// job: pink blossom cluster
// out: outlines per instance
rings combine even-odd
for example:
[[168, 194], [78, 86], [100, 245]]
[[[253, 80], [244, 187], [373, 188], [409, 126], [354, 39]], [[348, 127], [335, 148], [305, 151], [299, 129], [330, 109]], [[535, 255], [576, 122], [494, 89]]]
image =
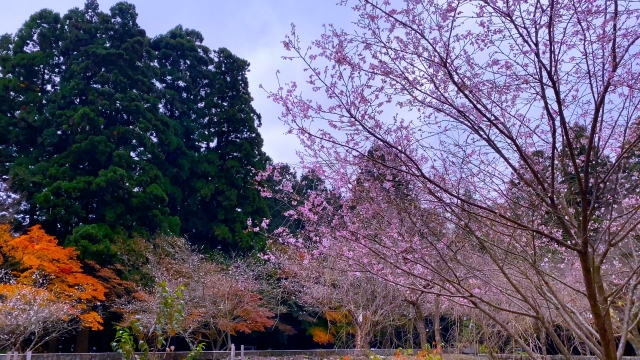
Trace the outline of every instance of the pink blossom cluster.
[[[532, 339], [542, 341], [536, 329], [545, 330], [556, 348], [568, 358], [574, 343], [586, 354], [609, 360], [620, 359], [627, 340], [638, 340], [640, 268], [638, 257], [640, 135], [638, 118], [640, 69], [640, 7], [632, 0], [468, 0], [354, 0], [341, 3], [352, 8], [357, 18], [353, 32], [327, 25], [325, 33], [308, 47], [303, 46], [295, 27], [283, 43], [291, 55], [284, 59], [303, 63], [307, 77], [305, 84], [287, 82], [267, 94], [282, 107], [282, 119], [305, 147], [300, 154], [302, 170], [319, 174], [326, 187], [303, 198], [285, 182], [276, 193], [264, 190], [292, 208], [285, 214], [300, 226], [273, 234], [271, 257], [286, 265], [287, 254], [295, 252], [305, 259], [330, 257], [352, 271], [367, 273], [397, 287], [423, 293], [478, 312], [515, 341], [533, 358], [540, 358]], [[571, 331], [571, 344], [553, 334], [557, 325]]]

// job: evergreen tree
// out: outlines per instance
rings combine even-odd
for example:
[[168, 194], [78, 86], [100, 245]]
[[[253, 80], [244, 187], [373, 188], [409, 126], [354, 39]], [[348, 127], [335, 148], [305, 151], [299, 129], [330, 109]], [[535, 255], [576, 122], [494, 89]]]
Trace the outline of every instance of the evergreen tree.
[[[50, 126], [50, 119], [46, 114], [53, 95], [58, 89], [57, 79], [60, 75], [61, 67], [59, 55], [61, 32], [61, 19], [59, 15], [48, 10], [43, 10], [32, 15], [15, 36], [3, 35], [0, 39], [0, 130], [0, 156], [2, 160], [2, 174], [5, 178], [11, 173], [13, 181], [13, 190], [19, 193], [36, 193], [40, 187], [41, 180], [37, 176], [37, 166], [46, 154], [40, 142], [43, 135], [43, 129]], [[26, 215], [32, 219], [35, 211], [29, 211]]]
[[206, 136], [203, 143], [203, 149], [196, 160], [194, 173], [200, 175], [194, 185], [198, 199], [197, 216], [188, 218], [189, 222], [184, 224], [193, 232], [186, 234], [196, 241], [211, 244], [215, 241], [222, 246], [237, 250], [261, 248], [264, 244], [263, 239], [255, 233], [245, 231], [248, 217], [257, 220], [268, 216], [268, 210], [258, 190], [252, 185], [257, 171], [265, 169], [267, 157], [262, 150], [263, 141], [257, 129], [261, 124], [261, 118], [251, 104], [252, 98], [249, 92], [247, 75], [249, 63], [233, 55], [229, 50], [222, 48], [213, 53], [215, 61], [213, 65], [215, 86], [213, 119], [205, 128]]
[[135, 6], [125, 2], [116, 3], [107, 13], [101, 11], [96, 0], [88, 0], [83, 9], [73, 8], [64, 17], [46, 9], [34, 14], [15, 35], [5, 35], [0, 38], [0, 155], [4, 161], [0, 173], [10, 183], [11, 191], [24, 195], [26, 202], [18, 219], [21, 227], [39, 224], [49, 233], [78, 248], [83, 257], [101, 260], [111, 251], [113, 238], [161, 232], [187, 235], [193, 242], [227, 250], [250, 250], [260, 246], [259, 236], [245, 231], [248, 217], [258, 219], [267, 216], [268, 212], [259, 193], [253, 186], [254, 171], [263, 169], [266, 160], [259, 131], [260, 117], [252, 106], [246, 74], [249, 64], [225, 49], [212, 51], [204, 45], [200, 32], [179, 27], [151, 40], [138, 24]]
[[176, 122], [189, 155], [184, 164], [189, 167], [188, 181], [181, 181], [183, 198], [172, 210], [181, 220], [181, 232], [193, 242], [213, 248], [236, 251], [259, 249], [263, 244], [259, 236], [245, 231], [248, 216], [255, 219], [265, 217], [268, 213], [260, 194], [252, 185], [256, 170], [264, 169], [266, 157], [262, 150], [262, 139], [257, 129], [260, 124], [260, 116], [252, 106], [246, 74], [249, 64], [226, 49], [220, 49], [214, 52], [202, 44], [203, 38], [199, 32], [178, 26], [166, 34], [155, 38], [151, 44], [157, 54], [158, 82], [161, 89], [161, 111]]
[[[78, 247], [83, 256], [98, 258], [110, 249], [110, 240], [117, 235], [126, 236], [136, 231], [178, 231], [179, 221], [169, 216], [166, 191], [171, 187], [156, 165], [162, 162], [163, 156], [155, 142], [172, 142], [171, 121], [159, 113], [156, 101], [148, 95], [154, 92], [151, 68], [145, 60], [149, 55], [147, 38], [136, 22], [135, 7], [125, 3], [116, 4], [108, 15], [100, 11], [95, 1], [88, 1], [83, 9], [72, 9], [62, 20], [46, 11], [34, 15], [17, 34], [13, 41], [12, 56], [3, 67], [19, 99], [24, 99], [19, 115], [2, 124], [11, 136], [3, 142], [3, 150], [16, 160], [7, 163], [15, 191], [27, 194], [27, 209], [22, 225], [39, 223], [50, 233]], [[47, 26], [43, 19], [58, 26]], [[28, 92], [28, 96], [20, 96], [20, 92]]]

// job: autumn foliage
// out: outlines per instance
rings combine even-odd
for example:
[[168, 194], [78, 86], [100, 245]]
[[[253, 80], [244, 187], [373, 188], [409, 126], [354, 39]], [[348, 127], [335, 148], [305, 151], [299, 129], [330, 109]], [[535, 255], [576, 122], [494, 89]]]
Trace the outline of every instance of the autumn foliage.
[[326, 345], [334, 342], [334, 337], [332, 333], [327, 329], [320, 326], [315, 326], [309, 329], [309, 333], [312, 337], [313, 341], [321, 345]]
[[11, 235], [9, 226], [3, 225], [0, 229], [0, 252], [2, 256], [0, 264], [9, 269], [14, 278], [11, 284], [3, 284], [0, 288], [0, 292], [4, 297], [8, 297], [19, 288], [32, 287], [41, 292], [47, 292], [59, 302], [69, 304], [68, 314], [77, 316], [81, 321], [82, 325], [93, 330], [102, 329], [102, 320], [100, 316], [92, 307], [105, 300], [106, 287], [95, 278], [84, 273], [81, 262], [77, 258], [77, 251], [72, 248], [64, 248], [58, 245], [55, 238], [45, 233], [41, 226], [35, 226], [29, 229], [25, 234], [15, 237]]
[[[218, 263], [200, 253], [183, 238], [168, 236], [160, 236], [149, 242], [139, 239], [138, 249], [142, 249], [147, 258], [146, 270], [153, 280], [153, 285], [133, 295], [133, 299], [122, 299], [117, 310], [124, 314], [123, 326], [138, 327], [143, 341], [152, 341], [159, 336], [172, 337], [178, 333], [187, 340], [192, 348], [204, 341], [211, 343], [213, 348], [218, 349], [233, 335], [262, 331], [274, 324], [272, 311], [267, 300], [264, 296], [263, 285], [257, 277], [255, 267], [238, 260], [227, 264]], [[180, 292], [168, 310], [166, 300], [168, 294], [172, 294]], [[158, 329], [171, 329], [171, 333], [158, 334]], [[172, 314], [171, 321], [167, 320], [166, 314]]]

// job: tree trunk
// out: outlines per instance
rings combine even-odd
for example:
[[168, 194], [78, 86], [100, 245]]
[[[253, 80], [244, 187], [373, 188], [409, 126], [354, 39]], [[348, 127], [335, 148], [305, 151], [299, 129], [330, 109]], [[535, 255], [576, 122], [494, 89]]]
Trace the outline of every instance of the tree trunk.
[[220, 351], [222, 346], [223, 341], [223, 337], [221, 336], [220, 336], [216, 338], [216, 342], [215, 349], [216, 351]]
[[442, 344], [440, 324], [441, 311], [440, 308], [440, 297], [439, 295], [435, 297], [434, 304], [434, 312], [433, 316], [434, 328], [434, 332], [436, 345], [436, 349], [441, 350], [442, 348]]
[[369, 350], [370, 346], [370, 336], [366, 331], [362, 331], [360, 327], [356, 325], [355, 344], [355, 349], [358, 350]]
[[544, 356], [548, 355], [547, 354], [546, 333], [546, 332], [543, 326], [541, 325], [540, 324], [539, 335], [540, 339], [538, 340], [540, 341], [541, 353]]
[[58, 351], [58, 337], [55, 337], [48, 340], [47, 348], [47, 352], [50, 353], [57, 353]]
[[541, 324], [544, 326], [546, 335], [550, 337], [553, 343], [563, 356], [565, 360], [571, 360], [571, 355], [569, 351], [565, 345], [567, 341], [563, 341], [555, 332], [555, 329], [545, 322]]
[[608, 310], [608, 304], [603, 300], [605, 295], [604, 286], [601, 279], [599, 266], [595, 264], [595, 260], [592, 254], [587, 250], [579, 255], [580, 263], [587, 297], [596, 332], [597, 332], [602, 349], [602, 360], [617, 360], [617, 352], [610, 312]]
[[87, 327], [83, 327], [78, 331], [76, 339], [74, 352], [79, 353], [88, 353], [89, 351], [89, 341], [90, 331]]
[[415, 320], [416, 328], [419, 334], [421, 350], [425, 350], [428, 346], [427, 335], [424, 319], [425, 318], [420, 305], [419, 302], [411, 302], [410, 304], [414, 307], [415, 315]]

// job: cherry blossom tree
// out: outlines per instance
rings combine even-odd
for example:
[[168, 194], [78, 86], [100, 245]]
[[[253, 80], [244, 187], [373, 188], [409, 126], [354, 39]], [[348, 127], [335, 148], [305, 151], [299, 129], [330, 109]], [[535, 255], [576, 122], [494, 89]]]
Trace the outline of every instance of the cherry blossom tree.
[[366, 272], [354, 271], [353, 267], [340, 262], [340, 257], [323, 255], [318, 256], [299, 248], [282, 248], [278, 251], [272, 251], [270, 256], [280, 267], [283, 286], [287, 288], [295, 300], [312, 311], [325, 315], [329, 320], [329, 326], [345, 325], [344, 330], [335, 337], [349, 344], [349, 335], [353, 335], [352, 345], [357, 349], [369, 349], [376, 334], [384, 329], [392, 329], [403, 322], [407, 307], [398, 288], [377, 278]]
[[0, 277], [7, 281], [0, 282], [0, 350], [30, 351], [42, 345], [47, 341], [60, 335], [77, 329], [80, 325], [77, 312], [73, 307], [73, 303], [60, 298], [46, 289], [16, 283], [10, 279], [10, 275], [0, 269]]
[[136, 301], [123, 303], [119, 306], [125, 314], [124, 325], [134, 325], [140, 329], [139, 333], [146, 334], [144, 339], [151, 342], [158, 337], [170, 338], [176, 335], [182, 335], [190, 344], [192, 348], [203, 341], [211, 342], [213, 348], [219, 350], [224, 343], [230, 344], [230, 336], [240, 333], [249, 333], [255, 331], [263, 331], [274, 323], [272, 309], [268, 301], [271, 295], [267, 290], [278, 291], [262, 281], [264, 269], [256, 264], [249, 264], [251, 260], [235, 259], [228, 263], [220, 261], [215, 262], [206, 257], [184, 239], [172, 236], [160, 236], [149, 242], [143, 242], [140, 246], [144, 251], [147, 258], [147, 269], [153, 280], [153, 287], [138, 292]]
[[[435, 284], [436, 278], [429, 273], [427, 268], [413, 266], [413, 270], [421, 272], [421, 278], [407, 277], [406, 266], [412, 265], [405, 261], [396, 263], [395, 258], [387, 257], [389, 249], [399, 249], [403, 252], [415, 251], [414, 245], [418, 235], [414, 221], [430, 222], [428, 227], [435, 228], [437, 218], [433, 214], [423, 219], [402, 216], [402, 211], [416, 211], [417, 201], [410, 194], [411, 184], [397, 176], [386, 184], [382, 168], [362, 158], [358, 175], [348, 196], [341, 196], [321, 187], [305, 196], [286, 182], [274, 191], [263, 191], [266, 195], [279, 200], [290, 209], [286, 214], [290, 219], [271, 235], [289, 251], [305, 258], [326, 257], [325, 262], [305, 263], [305, 265], [293, 266], [290, 258], [286, 264], [287, 273], [294, 273], [299, 282], [312, 281], [315, 277], [309, 273], [310, 267], [324, 270], [316, 270], [321, 275], [329, 262], [347, 272], [374, 274], [378, 278], [392, 285], [396, 294], [411, 309], [410, 313], [419, 336], [421, 349], [428, 346], [424, 315], [430, 315], [433, 319], [436, 347], [442, 348], [439, 320], [443, 312], [443, 302]], [[282, 263], [282, 248], [278, 244], [269, 256], [278, 263]], [[279, 173], [278, 168], [271, 168], [268, 173]], [[269, 174], [265, 173], [258, 180], [269, 178]], [[445, 306], [456, 305], [445, 300]], [[433, 255], [428, 261], [437, 262]], [[376, 155], [370, 152], [371, 156], [381, 158], [380, 154]], [[335, 298], [334, 306], [340, 300]]]
[[[584, 312], [588, 305], [568, 296], [562, 285], [531, 275], [532, 265], [520, 257], [513, 258], [513, 250], [505, 251], [508, 239], [500, 243], [503, 247], [488, 247], [492, 244], [479, 242], [467, 233], [448, 226], [441, 214], [417, 206], [416, 199], [410, 196], [414, 188], [409, 182], [383, 173], [384, 168], [362, 166], [367, 171], [360, 171], [354, 186], [355, 191], [339, 200], [340, 206], [334, 206], [336, 196], [320, 197], [313, 195], [299, 207], [288, 212], [289, 216], [304, 225], [293, 237], [286, 226], [275, 232], [278, 238], [297, 251], [305, 251], [314, 256], [321, 254], [341, 262], [346, 269], [374, 274], [391, 284], [404, 288], [404, 298], [410, 304], [428, 307], [436, 319], [441, 309], [438, 299], [444, 297], [445, 307], [463, 309], [456, 312], [469, 313], [469, 307], [481, 308], [492, 324], [484, 328], [501, 326], [501, 332], [521, 343], [517, 346], [527, 346], [531, 349], [541, 349], [542, 345], [532, 342], [532, 328], [538, 325], [555, 336], [555, 325], [574, 326], [570, 323], [558, 322], [563, 319], [557, 311], [550, 311], [558, 304], [566, 304]], [[554, 267], [548, 266], [554, 276], [570, 282], [576, 272], [570, 270], [562, 272], [562, 264]], [[553, 289], [555, 298], [547, 298], [544, 292], [540, 293], [536, 283], [542, 279]], [[530, 305], [540, 313], [540, 317], [525, 317], [520, 309]], [[569, 355], [571, 347], [556, 336], [554, 342]], [[516, 278], [521, 296], [511, 294]], [[501, 234], [486, 231], [488, 238], [500, 239]], [[379, 181], [390, 177], [389, 183]]]
[[[638, 72], [640, 28], [636, 25], [640, 11], [634, 1], [600, 0], [495, 1], [481, 0], [411, 0], [403, 1], [353, 0], [340, 3], [352, 7], [357, 18], [353, 32], [328, 26], [324, 35], [307, 48], [302, 45], [294, 28], [283, 44], [293, 59], [306, 65], [307, 85], [288, 82], [268, 95], [283, 108], [282, 117], [306, 148], [301, 153], [303, 166], [320, 174], [335, 193], [353, 196], [362, 157], [387, 170], [385, 181], [391, 184], [393, 175], [409, 179], [417, 202], [413, 209], [400, 212], [405, 221], [415, 223], [415, 236], [405, 236], [396, 244], [368, 240], [369, 260], [395, 266], [420, 288], [433, 277], [433, 292], [475, 308], [491, 318], [532, 357], [539, 356], [499, 314], [507, 313], [530, 319], [544, 329], [567, 358], [570, 351], [551, 329], [559, 322], [570, 329], [591, 354], [607, 360], [619, 359], [638, 322], [638, 241], [638, 115]], [[383, 149], [387, 162], [369, 154], [373, 147]], [[434, 213], [443, 225], [426, 227]], [[372, 204], [365, 211], [380, 213], [385, 210]], [[307, 205], [319, 215], [323, 204]], [[328, 241], [324, 234], [314, 239]]]

